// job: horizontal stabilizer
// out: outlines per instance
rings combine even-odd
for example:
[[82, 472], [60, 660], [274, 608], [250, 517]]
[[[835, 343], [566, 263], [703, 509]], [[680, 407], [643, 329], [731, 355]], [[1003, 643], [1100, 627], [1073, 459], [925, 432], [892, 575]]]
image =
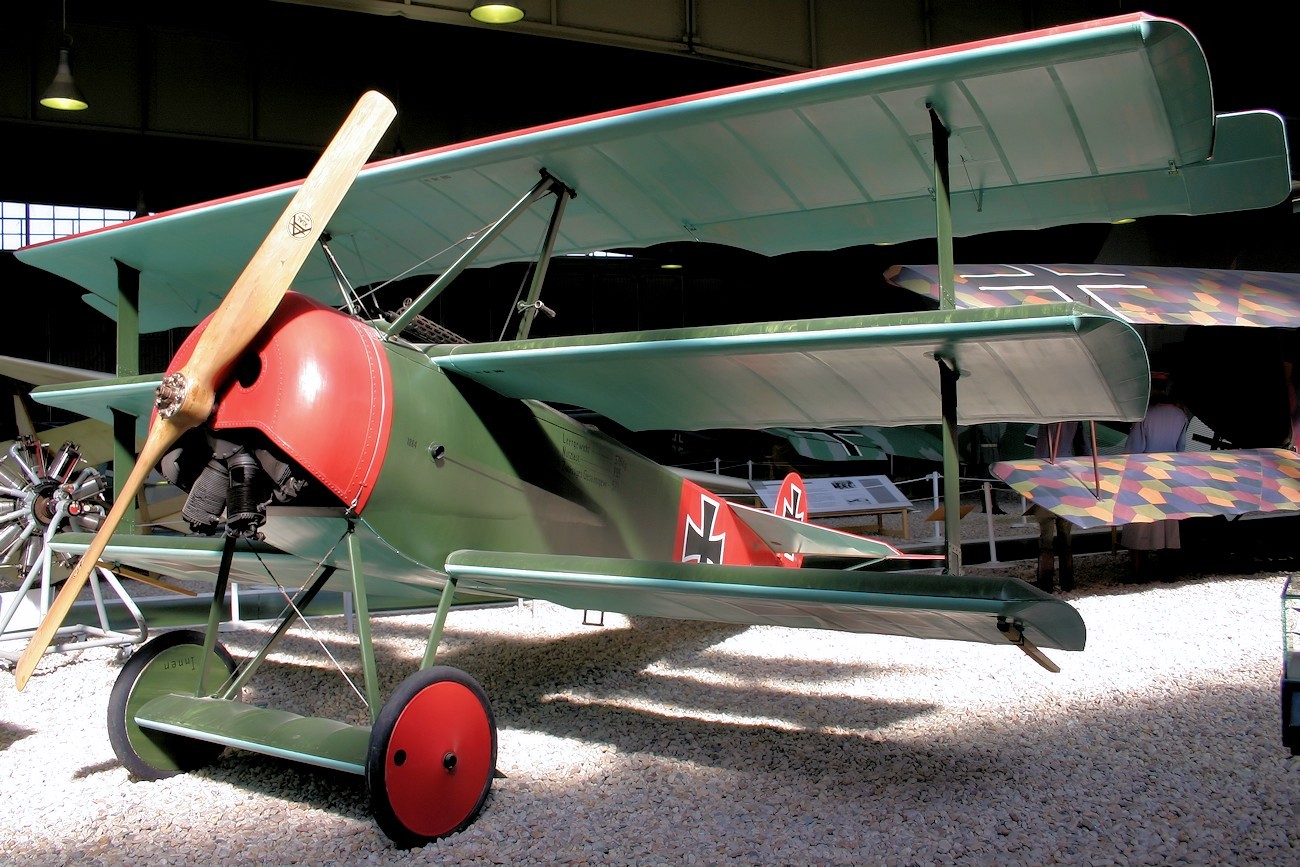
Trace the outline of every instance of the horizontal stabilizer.
[[942, 556], [906, 554], [884, 541], [804, 522], [736, 503], [729, 503], [732, 513], [752, 530], [777, 554], [798, 554], [809, 556], [847, 557], [868, 559], [874, 561], [886, 559], [921, 559], [928, 560], [943, 559]]
[[1092, 458], [1011, 461], [994, 464], [991, 472], [1029, 500], [1082, 528], [1182, 518], [1300, 510], [1300, 455], [1285, 449], [1246, 450], [1115, 455], [1097, 458], [1095, 473]]
[[1011, 624], [1037, 647], [1083, 650], [1086, 634], [1084, 623], [1074, 607], [1017, 579], [756, 566], [735, 567], [706, 564], [460, 550], [451, 554], [445, 567], [462, 592], [481, 592], [541, 599], [578, 610], [599, 610], [633, 615], [757, 625], [832, 629], [850, 632], [1006, 644], [1007, 638], [999, 624]]

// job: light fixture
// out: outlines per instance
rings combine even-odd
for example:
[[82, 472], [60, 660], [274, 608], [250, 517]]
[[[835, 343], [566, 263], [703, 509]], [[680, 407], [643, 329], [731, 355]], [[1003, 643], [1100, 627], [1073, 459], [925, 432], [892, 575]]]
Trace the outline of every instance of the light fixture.
[[64, 110], [83, 110], [88, 108], [88, 103], [84, 100], [73, 79], [70, 67], [70, 57], [72, 40], [66, 29], [66, 0], [63, 2], [63, 31], [56, 74], [40, 99], [40, 104], [51, 109]]
[[516, 22], [524, 18], [524, 10], [515, 2], [495, 2], [495, 0], [476, 0], [469, 14], [473, 19], [482, 23], [493, 24], [507, 24]]
[[1124, 225], [1136, 222], [1136, 218], [1128, 217], [1124, 217], [1112, 221], [1112, 225]]

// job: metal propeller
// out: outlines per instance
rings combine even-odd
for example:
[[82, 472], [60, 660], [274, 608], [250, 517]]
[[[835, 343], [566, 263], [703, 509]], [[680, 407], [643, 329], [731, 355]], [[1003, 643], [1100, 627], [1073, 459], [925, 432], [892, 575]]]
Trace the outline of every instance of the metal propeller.
[[318, 237], [397, 113], [389, 99], [374, 91], [363, 95], [209, 321], [195, 345], [191, 357], [179, 371], [168, 376], [158, 390], [158, 412], [133, 469], [102, 526], [53, 603], [15, 667], [15, 684], [21, 691], [56, 634], [126, 510], [152, 468], [185, 432], [204, 423], [215, 408], [215, 397], [225, 383], [234, 364], [274, 313]]

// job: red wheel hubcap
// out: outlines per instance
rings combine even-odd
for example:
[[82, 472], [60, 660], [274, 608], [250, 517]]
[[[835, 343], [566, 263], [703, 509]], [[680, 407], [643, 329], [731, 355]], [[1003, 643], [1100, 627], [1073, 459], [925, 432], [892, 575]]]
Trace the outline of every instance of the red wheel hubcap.
[[477, 808], [492, 774], [492, 728], [480, 699], [464, 685], [452, 682], [438, 682], [423, 689], [403, 708], [392, 731], [385, 758], [385, 790], [396, 818], [413, 833], [435, 838], [453, 831]]

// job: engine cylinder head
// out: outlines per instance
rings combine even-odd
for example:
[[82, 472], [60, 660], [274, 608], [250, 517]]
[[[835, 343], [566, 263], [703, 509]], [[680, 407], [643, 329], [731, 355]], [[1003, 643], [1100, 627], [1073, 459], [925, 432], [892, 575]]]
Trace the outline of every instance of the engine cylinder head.
[[66, 441], [55, 456], [50, 465], [48, 476], [56, 480], [61, 484], [65, 483], [75, 469], [76, 465], [80, 459], [81, 455], [78, 445], [70, 441]]
[[78, 478], [70, 492], [71, 499], [80, 502], [96, 496], [103, 492], [106, 488], [106, 481], [103, 475], [88, 467]]
[[256, 458], [247, 452], [241, 451], [231, 456], [228, 461], [229, 475], [229, 485], [227, 501], [227, 531], [245, 534], [254, 531], [266, 520], [261, 507], [266, 498], [262, 496], [266, 476]]
[[22, 564], [22, 570], [24, 575], [28, 575], [33, 568], [35, 568], [39, 561], [44, 548], [44, 539], [38, 534], [34, 534], [28, 537], [23, 553]]
[[25, 526], [17, 522], [11, 522], [0, 529], [0, 555], [7, 553], [9, 549], [22, 534], [24, 527]]
[[96, 512], [86, 512], [73, 516], [68, 517], [70, 524], [80, 532], [92, 533], [97, 532], [99, 528], [103, 523], [105, 516], [102, 512], [94, 511]]

